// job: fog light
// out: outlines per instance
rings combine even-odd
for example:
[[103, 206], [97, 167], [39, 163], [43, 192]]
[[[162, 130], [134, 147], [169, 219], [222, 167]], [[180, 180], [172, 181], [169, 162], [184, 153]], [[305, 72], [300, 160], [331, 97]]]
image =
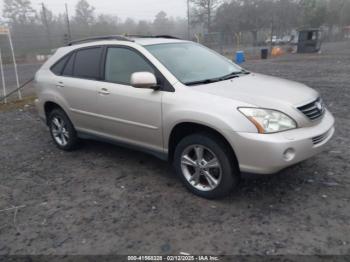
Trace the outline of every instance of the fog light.
[[292, 148], [288, 148], [288, 149], [284, 151], [283, 156], [283, 157], [286, 161], [290, 161], [294, 159], [295, 155], [295, 150]]

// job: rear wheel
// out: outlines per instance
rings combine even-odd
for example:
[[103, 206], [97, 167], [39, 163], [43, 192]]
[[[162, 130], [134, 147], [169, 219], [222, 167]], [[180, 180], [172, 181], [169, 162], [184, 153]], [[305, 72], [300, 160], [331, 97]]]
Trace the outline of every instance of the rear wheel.
[[239, 174], [238, 167], [231, 155], [227, 145], [222, 140], [215, 136], [207, 134], [195, 134], [186, 137], [180, 141], [176, 148], [174, 156], [174, 163], [176, 172], [188, 189], [195, 194], [202, 197], [212, 199], [223, 197], [230, 193], [238, 183]]
[[69, 151], [73, 149], [77, 146], [78, 139], [75, 128], [64, 111], [60, 109], [54, 109], [49, 115], [48, 124], [52, 138], [58, 148], [63, 149], [61, 150]]

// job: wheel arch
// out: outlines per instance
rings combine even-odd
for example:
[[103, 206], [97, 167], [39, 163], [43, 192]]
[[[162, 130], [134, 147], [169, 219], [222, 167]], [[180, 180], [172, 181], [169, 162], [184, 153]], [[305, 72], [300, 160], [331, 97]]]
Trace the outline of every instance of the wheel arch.
[[231, 145], [223, 134], [214, 128], [204, 124], [193, 122], [182, 122], [176, 124], [172, 129], [168, 141], [168, 160], [172, 162], [173, 160], [175, 149], [177, 144], [185, 137], [192, 134], [199, 133], [204, 133], [217, 138], [221, 140], [226, 146], [229, 152], [231, 160], [236, 163], [238, 168], [238, 161], [234, 150]]
[[46, 120], [46, 124], [48, 124], [48, 119], [51, 112], [55, 109], [60, 109], [67, 114], [63, 108], [64, 107], [60, 106], [57, 102], [50, 101], [46, 101], [44, 104], [44, 111]]

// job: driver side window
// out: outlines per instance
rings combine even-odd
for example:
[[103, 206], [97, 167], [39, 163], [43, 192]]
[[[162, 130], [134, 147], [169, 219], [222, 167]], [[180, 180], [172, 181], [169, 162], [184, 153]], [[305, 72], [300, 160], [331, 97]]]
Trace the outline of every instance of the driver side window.
[[142, 56], [135, 52], [127, 48], [119, 47], [112, 47], [108, 48], [107, 52], [105, 68], [105, 81], [110, 82], [128, 85], [130, 85], [130, 79], [132, 74], [136, 72], [149, 72], [155, 74], [155, 70], [153, 68]]

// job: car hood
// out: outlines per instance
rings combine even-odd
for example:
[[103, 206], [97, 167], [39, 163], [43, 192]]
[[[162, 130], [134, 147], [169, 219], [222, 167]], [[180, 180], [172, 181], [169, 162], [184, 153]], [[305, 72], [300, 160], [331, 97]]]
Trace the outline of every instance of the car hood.
[[242, 76], [228, 80], [208, 84], [192, 86], [190, 88], [197, 91], [232, 99], [248, 103], [260, 107], [276, 109], [281, 109], [287, 106], [293, 106], [293, 107], [302, 105], [314, 100], [318, 97], [318, 93], [312, 89], [303, 84], [275, 77], [252, 73], [251, 74]]

